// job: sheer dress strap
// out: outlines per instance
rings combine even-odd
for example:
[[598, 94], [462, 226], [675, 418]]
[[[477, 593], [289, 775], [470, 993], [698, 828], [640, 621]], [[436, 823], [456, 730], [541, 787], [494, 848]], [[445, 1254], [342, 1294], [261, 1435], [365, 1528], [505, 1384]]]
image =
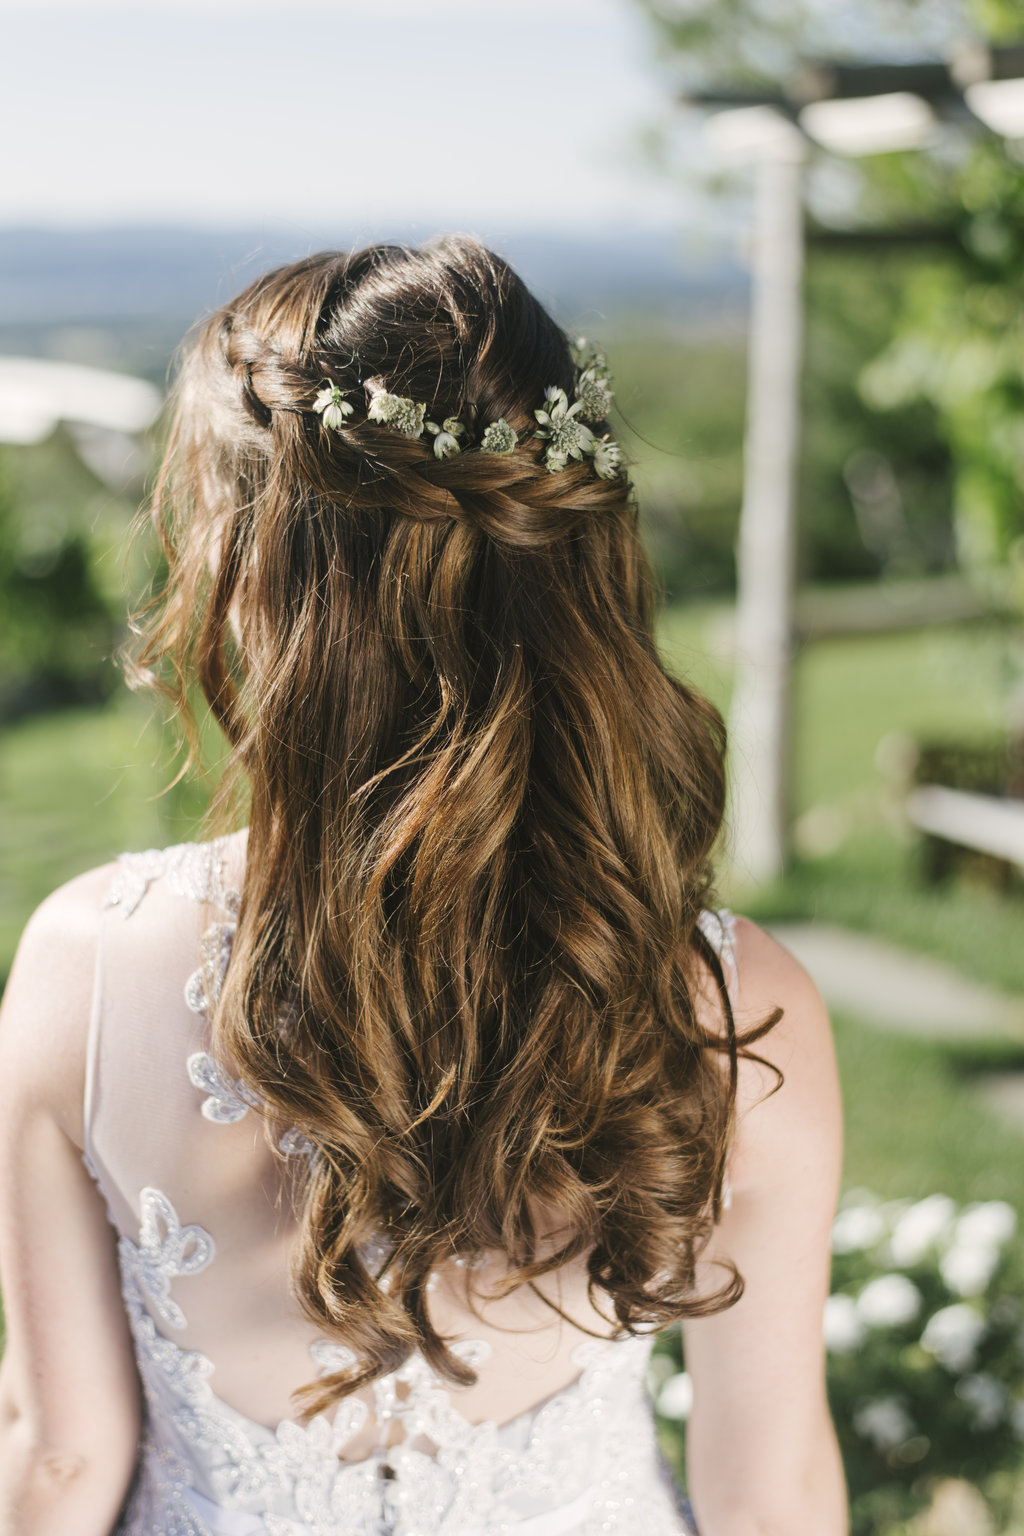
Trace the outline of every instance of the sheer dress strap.
[[727, 989], [731, 1003], [735, 1008], [738, 988], [738, 975], [735, 914], [726, 907], [716, 909], [704, 909], [698, 919], [698, 926], [720, 960]]

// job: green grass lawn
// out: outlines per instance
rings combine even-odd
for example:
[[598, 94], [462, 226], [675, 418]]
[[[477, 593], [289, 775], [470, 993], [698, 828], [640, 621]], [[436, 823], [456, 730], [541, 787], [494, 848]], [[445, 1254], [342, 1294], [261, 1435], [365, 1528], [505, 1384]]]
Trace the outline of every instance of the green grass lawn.
[[1024, 1228], [1024, 1128], [1013, 1130], [988, 1111], [974, 1087], [975, 1072], [1010, 1064], [1024, 1066], [1020, 1053], [983, 1044], [969, 1048], [893, 1035], [841, 1015], [832, 1019], [843, 1095], [845, 1146], [843, 1182], [846, 1188], [868, 1188], [885, 1198], [920, 1197], [940, 1191], [959, 1201], [1004, 1199], [1016, 1207]]
[[[900, 633], [846, 637], [806, 643], [797, 658], [795, 697], [795, 810], [799, 813], [819, 804], [848, 805], [878, 786], [875, 758], [879, 743], [892, 732], [977, 738], [990, 736], [1004, 725], [1012, 636], [1002, 624], [993, 623]], [[678, 674], [689, 678], [722, 708], [727, 708], [731, 687], [731, 659], [724, 627], [730, 611], [718, 605], [666, 608], [659, 627], [664, 655]]]
[[138, 700], [126, 694], [104, 709], [71, 710], [30, 720], [0, 732], [0, 965], [6, 974], [17, 936], [28, 914], [48, 892], [72, 876], [111, 859], [118, 851], [157, 846], [186, 837], [189, 829], [177, 815], [180, 797], [159, 797], [170, 776], [162, 731]]

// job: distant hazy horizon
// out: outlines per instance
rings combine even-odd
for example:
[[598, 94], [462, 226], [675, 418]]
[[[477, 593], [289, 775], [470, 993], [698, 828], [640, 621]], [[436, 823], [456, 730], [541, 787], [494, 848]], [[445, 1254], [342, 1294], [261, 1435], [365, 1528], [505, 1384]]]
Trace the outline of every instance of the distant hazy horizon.
[[[326, 247], [348, 248], [354, 243], [349, 231], [340, 228], [315, 230], [281, 225], [273, 227], [108, 226], [90, 229], [0, 226], [0, 353], [61, 356], [71, 361], [100, 362], [107, 353], [101, 337], [81, 334], [80, 327], [144, 328], [149, 348], [157, 332], [173, 343], [194, 317], [225, 301], [264, 269]], [[658, 312], [664, 325], [707, 328], [731, 323], [745, 311], [747, 274], [731, 247], [689, 245], [674, 231], [649, 232], [641, 239], [632, 230], [606, 231], [495, 230], [480, 226], [475, 231], [507, 258], [538, 296], [569, 323], [601, 330], [614, 315]], [[434, 230], [381, 229], [380, 238], [420, 239]], [[70, 326], [79, 330], [58, 336], [55, 331]]]

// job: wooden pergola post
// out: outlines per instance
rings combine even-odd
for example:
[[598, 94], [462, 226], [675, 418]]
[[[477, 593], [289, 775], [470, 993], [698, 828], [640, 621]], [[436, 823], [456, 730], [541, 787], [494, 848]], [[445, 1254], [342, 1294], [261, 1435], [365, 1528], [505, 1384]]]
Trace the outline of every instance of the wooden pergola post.
[[730, 832], [733, 857], [739, 877], [760, 883], [779, 877], [785, 867], [789, 818], [790, 742], [798, 455], [800, 436], [800, 387], [803, 326], [802, 282], [804, 243], [802, 182], [807, 143], [796, 128], [770, 135], [756, 156], [756, 200], [743, 495], [738, 545], [735, 689], [730, 714]]

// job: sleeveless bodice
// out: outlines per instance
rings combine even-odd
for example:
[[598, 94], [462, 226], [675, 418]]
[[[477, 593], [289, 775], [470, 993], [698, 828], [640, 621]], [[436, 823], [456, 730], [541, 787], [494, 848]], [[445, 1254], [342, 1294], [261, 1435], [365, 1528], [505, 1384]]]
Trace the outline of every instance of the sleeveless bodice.
[[[144, 1393], [144, 1428], [136, 1477], [114, 1536], [591, 1536], [678, 1536], [692, 1529], [682, 1500], [658, 1455], [645, 1380], [652, 1338], [596, 1339], [519, 1292], [497, 1305], [467, 1306], [467, 1275], [499, 1261], [488, 1255], [457, 1257], [430, 1281], [432, 1312], [456, 1351], [478, 1374], [477, 1387], [453, 1389], [416, 1353], [399, 1368], [304, 1424], [295, 1417], [290, 1395], [299, 1387], [352, 1361], [343, 1343], [318, 1336], [290, 1296], [287, 1264], [295, 1227], [284, 1186], [287, 1175], [265, 1141], [256, 1100], [211, 1056], [207, 1016], [231, 956], [241, 845], [238, 837], [122, 857], [105, 902], [90, 1032], [85, 1105], [86, 1159], [116, 1228], [123, 1295]], [[593, 1330], [583, 1267], [555, 1276], [551, 1300]], [[729, 973], [733, 943], [728, 913], [701, 919]], [[280, 1144], [290, 1159], [310, 1155], [309, 1142], [293, 1131]]]

